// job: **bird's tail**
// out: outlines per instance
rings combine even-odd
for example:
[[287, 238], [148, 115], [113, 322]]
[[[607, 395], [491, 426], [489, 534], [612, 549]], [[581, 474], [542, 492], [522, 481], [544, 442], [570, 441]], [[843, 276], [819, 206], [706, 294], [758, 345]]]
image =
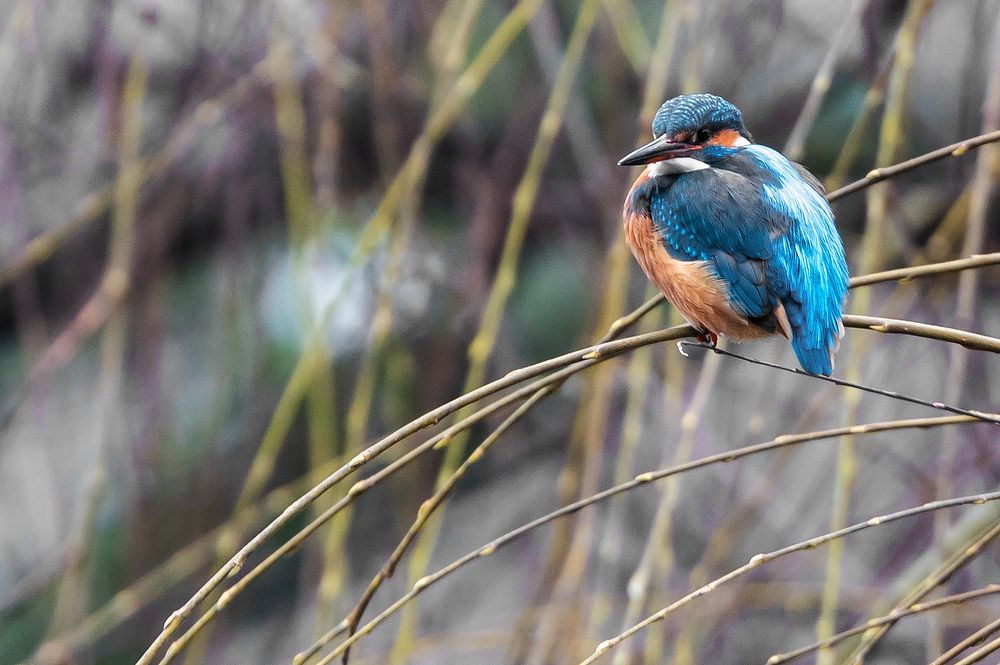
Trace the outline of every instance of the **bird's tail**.
[[801, 316], [801, 312], [795, 312], [796, 316], [789, 312], [793, 331], [791, 344], [801, 366], [809, 373], [828, 376], [832, 374], [834, 366], [834, 355], [839, 348], [841, 339], [844, 335], [844, 327], [838, 319], [835, 326], [823, 326], [820, 331], [807, 329], [801, 320], [795, 321]]

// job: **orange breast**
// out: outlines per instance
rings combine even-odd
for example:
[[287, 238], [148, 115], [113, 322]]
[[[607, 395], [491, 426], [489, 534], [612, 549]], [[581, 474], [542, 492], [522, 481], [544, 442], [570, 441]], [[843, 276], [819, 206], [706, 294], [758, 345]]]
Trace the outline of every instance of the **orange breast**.
[[732, 307], [729, 301], [727, 287], [703, 261], [680, 261], [670, 256], [663, 246], [648, 215], [639, 213], [632, 208], [633, 192], [648, 180], [648, 176], [644, 170], [627, 196], [623, 214], [625, 237], [630, 250], [647, 276], [692, 325], [702, 330], [725, 335], [736, 340], [744, 340], [765, 337], [769, 333], [750, 323]]

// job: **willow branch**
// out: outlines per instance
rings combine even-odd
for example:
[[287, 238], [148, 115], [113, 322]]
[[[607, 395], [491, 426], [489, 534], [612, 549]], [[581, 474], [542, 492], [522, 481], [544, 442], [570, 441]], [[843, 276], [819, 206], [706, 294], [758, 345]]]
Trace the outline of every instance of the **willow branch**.
[[[371, 581], [361, 598], [346, 619], [349, 632], [353, 632], [370, 601], [384, 580], [392, 576], [399, 563], [411, 544], [434, 511], [447, 499], [458, 482], [473, 464], [481, 460], [492, 445], [539, 401], [554, 391], [557, 384], [551, 383], [534, 392], [488, 436], [473, 451], [430, 498], [424, 501], [418, 509], [417, 516], [386, 562]], [[296, 665], [303, 663], [331, 641], [324, 635], [310, 647], [296, 656], [294, 661]]]
[[[942, 561], [936, 568], [909, 591], [896, 604], [893, 610], [900, 610], [919, 602], [936, 588], [948, 581], [956, 571], [960, 569], [982, 552], [985, 547], [1000, 535], [1000, 521], [974, 535], [971, 539], [965, 539], [946, 560]], [[864, 635], [848, 659], [843, 662], [855, 665], [862, 665], [865, 657], [892, 626], [891, 622]]]
[[836, 438], [842, 436], [857, 436], [891, 430], [936, 427], [977, 422], [974, 418], [963, 416], [945, 416], [947, 417], [900, 420], [845, 427], [794, 435], [783, 435], [769, 441], [709, 456], [667, 468], [640, 474], [631, 480], [562, 507], [504, 534], [437, 571], [419, 580], [410, 591], [365, 625], [329, 655], [336, 656], [379, 625], [425, 589], [473, 561], [483, 558], [534, 530], [555, 520], [573, 514], [586, 507], [632, 490], [642, 485], [675, 475], [711, 465], [730, 462], [743, 457], [802, 443]]
[[774, 560], [795, 553], [808, 550], [866, 529], [879, 526], [913, 516], [963, 505], [979, 505], [994, 501], [1000, 500], [1000, 492], [991, 492], [926, 503], [922, 505], [899, 511], [882, 515], [773, 551], [756, 555], [746, 564], [739, 567], [686, 595], [623, 632], [599, 644], [593, 653], [579, 665], [589, 665], [619, 644], [649, 626], [663, 620], [672, 613], [692, 601], [710, 593], [720, 586], [746, 574]]
[[842, 187], [828, 194], [826, 199], [831, 202], [846, 196], [868, 188], [875, 184], [920, 167], [948, 157], [956, 157], [964, 155], [969, 151], [994, 142], [1000, 141], [1000, 130], [975, 136], [937, 149], [916, 157], [888, 166], [876, 168], [868, 172], [865, 177]]
[[984, 422], [1000, 424], [1000, 416], [962, 408], [938, 401], [925, 400], [899, 392], [886, 390], [834, 377], [810, 374], [799, 369], [750, 357], [699, 342], [680, 341], [677, 345], [683, 354], [683, 348], [692, 347], [705, 349], [720, 355], [724, 355], [753, 364], [813, 378], [840, 386], [853, 388], [858, 390], [957, 414], [965, 415]]
[[[157, 651], [203, 600], [228, 577], [236, 575], [246, 559], [290, 520], [328, 490], [372, 459], [413, 434], [432, 425], [466, 405], [474, 403], [519, 383], [557, 369], [573, 369], [562, 376], [551, 376], [517, 392], [517, 399], [527, 398], [532, 392], [545, 388], [550, 383], [562, 382], [566, 377], [591, 365], [645, 345], [696, 336], [696, 331], [691, 326], [680, 326], [620, 340], [610, 340], [514, 371], [501, 378], [453, 400], [421, 416], [371, 446], [300, 497], [237, 552], [180, 608], [171, 615], [154, 645]], [[919, 271], [904, 269], [869, 276], [865, 285], [946, 271], [932, 266], [923, 266]], [[614, 322], [603, 341], [622, 333], [639, 318], [636, 313], [645, 314], [655, 306], [657, 299], [651, 299], [635, 312]], [[327, 511], [305, 529], [307, 536], [335, 514]], [[202, 620], [208, 621], [225, 605], [221, 598], [192, 629], [196, 632]], [[978, 266], [968, 265], [968, 260], [951, 261], [948, 270], [960, 270]], [[342, 501], [351, 500], [352, 492], [367, 490], [367, 480], [356, 484]], [[254, 577], [276, 561], [273, 554], [254, 570]], [[287, 552], [297, 547], [300, 540], [296, 538], [275, 552]], [[434, 446], [425, 444], [411, 453], [417, 456]], [[233, 586], [231, 596], [239, 593], [245, 585]], [[343, 505], [340, 501], [331, 510]]]
[[1000, 649], [1000, 638], [997, 638], [976, 650], [961, 660], [956, 662], [955, 665], [972, 665], [979, 662]]
[[966, 348], [994, 353], [1000, 353], [1000, 339], [988, 336], [957, 329], [912, 321], [879, 317], [845, 314], [842, 321], [846, 327], [871, 330], [876, 332], [906, 335], [947, 342], [960, 345]]
[[961, 641], [932, 661], [929, 665], [945, 665], [966, 650], [976, 645], [981, 643], [1000, 630], [1000, 619], [997, 619], [978, 630]]
[[[537, 380], [497, 400], [437, 434], [371, 476], [355, 483], [339, 501], [314, 519], [228, 589], [188, 630], [171, 645], [173, 652], [167, 662], [187, 646], [200, 630], [254, 581], [282, 558], [296, 551], [307, 538], [362, 495], [427, 452], [450, 444], [453, 437], [507, 406], [556, 386], [572, 375], [589, 367], [599, 361], [592, 359], [569, 367]], [[334, 636], [347, 629], [346, 619], [326, 635]]]
[[875, 618], [852, 628], [836, 634], [827, 639], [786, 653], [773, 655], [767, 661], [767, 665], [777, 665], [788, 662], [803, 655], [830, 647], [848, 638], [874, 628], [894, 623], [905, 617], [941, 608], [945, 606], [962, 603], [989, 595], [1000, 593], [1000, 585], [991, 584], [982, 588], [966, 592], [943, 597], [939, 599], [925, 603], [918, 603], [902, 609], [896, 609], [884, 616]]
[[965, 258], [948, 261], [879, 272], [855, 277], [850, 280], [850, 287], [855, 288], [887, 281], [907, 282], [912, 279], [929, 276], [984, 267], [993, 266], [1000, 264], [1000, 252], [985, 254], [975, 254]]

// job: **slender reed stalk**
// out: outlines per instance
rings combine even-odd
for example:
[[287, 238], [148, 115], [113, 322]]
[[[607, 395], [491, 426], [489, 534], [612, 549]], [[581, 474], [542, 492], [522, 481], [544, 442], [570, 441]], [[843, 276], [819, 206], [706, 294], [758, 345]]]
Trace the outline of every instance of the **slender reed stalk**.
[[862, 10], [870, 0], [853, 0], [848, 9], [842, 23], [831, 39], [829, 47], [811, 84], [808, 95], [787, 139], [782, 152], [792, 161], [801, 161], [807, 137], [818, 113], [823, 100], [831, 85], [837, 63], [849, 39], [855, 32]]
[[[557, 135], [562, 125], [562, 120], [599, 8], [599, 0], [587, 0], [581, 5], [554, 84], [541, 120], [528, 162], [514, 195], [511, 217], [494, 281], [487, 296], [478, 331], [468, 346], [469, 366], [462, 392], [467, 392], [483, 384], [508, 299], [515, 285], [521, 251], [544, 171]], [[416, 541], [408, 572], [411, 581], [421, 577], [426, 569], [441, 526], [441, 517], [432, 511], [422, 526], [423, 532]], [[402, 663], [414, 638], [416, 615], [414, 606], [403, 615], [390, 660], [392, 664]], [[458, 468], [466, 447], [465, 434], [447, 448], [435, 485], [437, 489], [444, 487]], [[457, 417], [464, 417], [467, 413], [460, 411]]]
[[[986, 218], [991, 192], [996, 180], [994, 172], [998, 152], [995, 144], [984, 145], [977, 156], [976, 168], [971, 185], [969, 210], [962, 249], [963, 254], [971, 255], [982, 251], [985, 242]], [[1000, 14], [994, 29], [992, 69], [988, 82], [982, 115], [982, 133], [987, 134], [993, 132], [1000, 133]], [[959, 275], [954, 318], [956, 327], [971, 328], [975, 323], [977, 293], [979, 289], [979, 272], [973, 271]], [[955, 475], [955, 458], [958, 441], [955, 433], [948, 431], [944, 435], [938, 458], [935, 495], [939, 499], [953, 494], [953, 479]], [[949, 352], [948, 371], [946, 376], [943, 397], [944, 401], [954, 403], [962, 400], [965, 387], [969, 355], [967, 351], [958, 347], [950, 347]], [[943, 633], [939, 622], [932, 616], [927, 634], [928, 653], [938, 653], [944, 648]], [[939, 551], [950, 522], [949, 511], [935, 512], [934, 527], [935, 544]]]
[[[890, 73], [876, 159], [877, 163], [894, 163], [898, 157], [903, 138], [902, 120], [907, 98], [906, 88], [915, 55], [918, 30], [934, 0], [918, 0], [909, 4], [897, 36], [896, 56]], [[881, 264], [886, 242], [885, 230], [889, 213], [887, 182], [867, 189], [867, 216], [865, 230], [861, 240], [858, 272], [863, 274], [877, 270]], [[831, 503], [830, 528], [836, 530], [847, 524], [850, 516], [850, 502], [858, 465], [851, 438], [845, 438], [838, 447], [836, 475]], [[834, 633], [839, 598], [844, 543], [836, 539], [827, 550], [824, 588], [816, 630], [818, 640], [826, 639]], [[845, 376], [851, 382], [862, 381], [862, 360], [867, 350], [866, 341], [860, 339], [849, 345]], [[843, 420], [847, 423], [856, 422], [860, 405], [860, 392], [850, 392], [844, 395]], [[871, 311], [871, 294], [867, 289], [854, 298], [853, 307], [863, 316]], [[831, 654], [822, 651], [817, 658], [817, 665], [833, 665]]]
[[[155, 643], [149, 649], [160, 648], [209, 593], [223, 583], [226, 578], [238, 573], [244, 561], [287, 522], [347, 476], [404, 439], [468, 405], [522, 382], [565, 367], [571, 373], [582, 370], [596, 363], [649, 344], [692, 337], [697, 333], [689, 326], [679, 326], [665, 330], [615, 341], [611, 340], [639, 318], [631, 315], [614, 320], [607, 334], [599, 344], [509, 373], [504, 377], [442, 405], [407, 424], [368, 448], [290, 504], [285, 511], [236, 552], [185, 604], [174, 613]], [[910, 274], [905, 269], [893, 271], [884, 279], [891, 280], [905, 278]], [[648, 312], [656, 303], [650, 300], [636, 311]], [[936, 274], [928, 272], [929, 266], [913, 270], [913, 275]], [[541, 388], [546, 384], [539, 382], [525, 389], [533, 391]], [[960, 270], [967, 266], [961, 263], [952, 262], [953, 269]], [[213, 616], [221, 608], [218, 602], [208, 613]], [[359, 492], [365, 489], [364, 480], [355, 485]], [[557, 373], [547, 379], [562, 381], [566, 376], [556, 378]], [[353, 495], [349, 491], [347, 500]]]

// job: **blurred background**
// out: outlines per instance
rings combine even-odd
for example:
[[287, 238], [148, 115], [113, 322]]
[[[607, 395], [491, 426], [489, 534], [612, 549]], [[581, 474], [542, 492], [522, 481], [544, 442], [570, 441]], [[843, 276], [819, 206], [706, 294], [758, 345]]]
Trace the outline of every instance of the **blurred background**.
[[[240, 546], [299, 495], [367, 445], [430, 409], [509, 371], [592, 343], [653, 293], [621, 242], [621, 204], [635, 172], [614, 162], [648, 138], [651, 115], [664, 98], [707, 90], [738, 104], [756, 141], [786, 151], [833, 189], [882, 166], [997, 128], [1000, 93], [999, 0], [670, 0], [391, 1], [3, 0], [0, 11], [0, 663], [134, 663], [176, 609]], [[969, 424], [808, 443], [648, 484], [537, 530], [447, 578], [358, 642], [351, 655], [356, 663], [578, 663], [601, 641], [753, 556], [876, 515], [932, 500], [996, 489], [1000, 474], [996, 426]], [[406, 592], [415, 580], [522, 523], [639, 473], [790, 433], [941, 413], [694, 350], [686, 358], [670, 343], [636, 351], [577, 375], [522, 415], [464, 475], [373, 600], [365, 621]], [[1000, 511], [988, 505], [923, 515], [860, 533], [838, 544], [776, 561], [686, 607], [604, 657], [614, 663], [756, 663], [886, 612], [942, 559], [1000, 521]], [[500, 410], [380, 483], [255, 580], [204, 628], [175, 663], [287, 663], [349, 612], [443, 478], [511, 412]], [[985, 148], [918, 169], [833, 205], [854, 275], [999, 250], [996, 150]], [[838, 374], [868, 384], [987, 411], [1000, 405], [1000, 360], [928, 340], [849, 330], [838, 358]], [[1000, 329], [1000, 269], [992, 268], [854, 290], [846, 310], [935, 323], [996, 335]], [[902, 621], [883, 638], [867, 662], [922, 663], [1000, 615], [1000, 600], [987, 597]], [[980, 588], [1000, 574], [1000, 548], [991, 540], [949, 579], [944, 594]], [[247, 562], [246, 571], [347, 491], [353, 478], [294, 520]], [[738, 351], [795, 366], [788, 344], [757, 342]], [[366, 478], [439, 429], [405, 440], [359, 473]], [[641, 319], [637, 331], [681, 322], [663, 305]], [[849, 662], [857, 637], [819, 662]]]

